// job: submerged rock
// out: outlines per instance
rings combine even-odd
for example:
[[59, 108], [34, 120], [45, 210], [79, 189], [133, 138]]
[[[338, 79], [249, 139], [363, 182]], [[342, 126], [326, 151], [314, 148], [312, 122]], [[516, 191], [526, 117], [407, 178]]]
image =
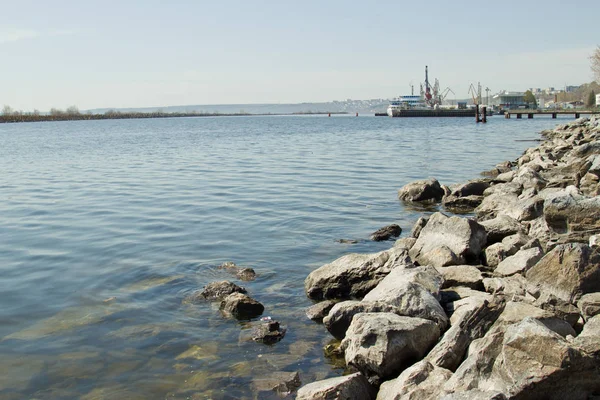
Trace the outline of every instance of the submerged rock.
[[228, 281], [219, 281], [217, 282], [213, 282], [205, 286], [202, 291], [196, 292], [187, 298], [188, 301], [195, 302], [201, 300], [214, 300], [221, 299], [233, 293], [246, 293], [246, 289]]
[[260, 315], [264, 312], [264, 307], [262, 304], [245, 294], [239, 293], [232, 293], [223, 299], [220, 305], [220, 309], [225, 313], [230, 314], [239, 319], [249, 319]]
[[286, 329], [280, 327], [279, 322], [275, 321], [269, 321], [260, 324], [253, 329], [252, 334], [252, 340], [266, 344], [273, 344], [281, 340], [285, 335]]

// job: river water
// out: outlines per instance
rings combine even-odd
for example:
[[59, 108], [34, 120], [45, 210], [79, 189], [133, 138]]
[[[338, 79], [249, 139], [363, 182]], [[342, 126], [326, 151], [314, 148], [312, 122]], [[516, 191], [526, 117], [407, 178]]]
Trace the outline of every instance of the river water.
[[[306, 319], [304, 312], [311, 303], [304, 294], [303, 280], [312, 270], [350, 252], [377, 252], [393, 245], [368, 241], [369, 234], [382, 226], [397, 222], [408, 235], [413, 222], [426, 210], [405, 206], [397, 200], [397, 189], [412, 180], [433, 176], [446, 185], [470, 179], [501, 161], [518, 157], [524, 149], [533, 145], [539, 131], [555, 126], [556, 119], [507, 120], [494, 115], [487, 124], [476, 124], [469, 118], [416, 118], [412, 119], [338, 116], [267, 116], [263, 117], [217, 117], [13, 124], [0, 126], [0, 399], [51, 399], [276, 398], [261, 389], [261, 379], [279, 371], [299, 372], [303, 383], [344, 373], [337, 362], [324, 356], [322, 348], [332, 339], [323, 327]], [[210, 282], [227, 279], [246, 287], [250, 295], [265, 305], [265, 313], [288, 328], [283, 341], [270, 346], [246, 340], [252, 323], [224, 317], [215, 303], [190, 304], [183, 299]], [[255, 269], [258, 275], [255, 281], [241, 282], [218, 266], [227, 261]], [[355, 244], [339, 243], [340, 239], [357, 240]]]

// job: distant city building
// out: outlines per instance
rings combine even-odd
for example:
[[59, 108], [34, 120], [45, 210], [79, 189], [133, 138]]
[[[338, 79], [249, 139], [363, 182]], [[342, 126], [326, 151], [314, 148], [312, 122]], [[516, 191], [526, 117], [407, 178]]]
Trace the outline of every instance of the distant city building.
[[566, 92], [569, 93], [574, 92], [581, 86], [566, 86], [565, 89]]
[[503, 91], [493, 96], [492, 100], [492, 104], [497, 107], [503, 109], [509, 109], [526, 108], [528, 105], [524, 100], [525, 93], [521, 92], [511, 92]]

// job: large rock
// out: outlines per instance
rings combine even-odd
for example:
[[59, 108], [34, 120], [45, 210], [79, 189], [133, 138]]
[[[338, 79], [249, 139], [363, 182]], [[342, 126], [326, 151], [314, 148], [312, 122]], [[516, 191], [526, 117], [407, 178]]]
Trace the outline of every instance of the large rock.
[[484, 391], [475, 389], [466, 391], [448, 394], [440, 398], [440, 400], [506, 400], [506, 396], [501, 392], [493, 390], [489, 391]]
[[452, 376], [452, 372], [442, 368], [437, 367], [426, 361], [421, 361], [403, 371], [398, 378], [383, 383], [377, 395], [377, 400], [411, 400], [434, 399], [439, 398], [442, 393], [444, 383]]
[[577, 303], [577, 305], [580, 311], [582, 316], [587, 319], [599, 314], [600, 314], [600, 292], [595, 292], [597, 293], [592, 293], [586, 294], [581, 297]]
[[513, 275], [517, 273], [524, 273], [539, 261], [543, 256], [543, 251], [538, 247], [534, 247], [529, 249], [520, 249], [517, 253], [502, 260], [495, 269], [494, 272], [500, 275], [505, 276]]
[[498, 217], [484, 221], [480, 223], [485, 229], [487, 234], [487, 245], [489, 245], [502, 241], [505, 237], [525, 232], [525, 227], [515, 219], [506, 215], [499, 215]]
[[336, 338], [341, 340], [345, 337], [347, 329], [348, 329], [355, 315], [362, 313], [389, 312], [397, 313], [399, 307], [381, 302], [369, 302], [352, 300], [348, 300], [336, 304], [324, 318], [323, 322], [327, 330]]
[[459, 392], [472, 389], [487, 390], [495, 390], [505, 393], [510, 399], [587, 399], [589, 395], [600, 389], [600, 382], [595, 361], [576, 347], [535, 319], [527, 317], [520, 322], [509, 326], [504, 332], [496, 331], [473, 343], [469, 351], [469, 355], [445, 385], [444, 389], [450, 392]]
[[446, 314], [438, 301], [439, 297], [439, 292], [443, 284], [443, 278], [432, 266], [412, 268], [398, 268], [393, 271], [375, 288], [364, 297], [363, 302], [390, 305], [395, 307], [394, 313], [399, 315], [424, 318], [436, 322], [443, 331], [446, 327], [448, 322]]
[[429, 219], [428, 223], [422, 230], [417, 240], [409, 253], [410, 257], [422, 265], [432, 265], [438, 267], [449, 265], [448, 264], [436, 262], [437, 258], [431, 256], [441, 249], [446, 249], [456, 256], [456, 264], [464, 264], [477, 261], [481, 251], [487, 240], [485, 229], [475, 221], [471, 219], [456, 217], [448, 217], [441, 213], [435, 213]]
[[520, 322], [526, 317], [533, 318], [539, 321], [549, 329], [563, 337], [571, 336], [575, 336], [576, 333], [569, 322], [557, 315], [552, 311], [543, 309], [527, 303], [522, 302], [510, 301], [507, 304], [502, 313], [490, 329], [492, 332], [503, 331], [510, 325]]
[[441, 267], [437, 268], [438, 272], [442, 275], [444, 282], [442, 288], [447, 288], [459, 286], [469, 287], [475, 290], [484, 290], [483, 282], [483, 277], [481, 271], [474, 266], [468, 265], [457, 265], [455, 266]]
[[431, 178], [431, 179], [415, 181], [403, 186], [398, 192], [398, 196], [400, 200], [413, 202], [432, 201], [440, 201], [444, 195], [444, 191], [437, 180], [438, 179]]
[[504, 309], [505, 305], [505, 300], [501, 297], [495, 297], [492, 301], [488, 301], [483, 297], [471, 297], [459, 300], [452, 306], [457, 309], [452, 316], [453, 321], [451, 327], [445, 333], [441, 339], [425, 358], [434, 365], [453, 371], [455, 371], [462, 361], [467, 349], [473, 340], [483, 337], [487, 331], [495, 322]]
[[396, 266], [410, 263], [407, 250], [402, 248], [392, 248], [392, 249], [373, 254], [348, 254], [311, 272], [305, 280], [305, 290], [309, 298], [318, 300], [339, 298], [362, 297], [373, 288]]
[[357, 372], [353, 374], [344, 376], [327, 379], [310, 383], [300, 388], [297, 393], [296, 400], [332, 400], [336, 399], [353, 400], [366, 400], [375, 399], [376, 393], [374, 389], [363, 375]]
[[543, 257], [540, 261], [527, 272], [526, 276], [529, 281], [541, 289], [552, 293], [566, 301], [573, 303], [584, 294], [600, 291], [600, 255], [597, 248], [593, 249], [584, 244], [572, 243], [557, 246]]
[[567, 191], [564, 195], [546, 199], [544, 203], [544, 217], [549, 226], [559, 233], [578, 231], [587, 231], [598, 232], [600, 229], [600, 196], [588, 198], [568, 192]]
[[355, 316], [347, 332], [346, 338], [342, 341], [341, 347], [345, 354], [346, 363], [356, 368], [367, 376], [371, 381], [375, 383], [395, 377], [404, 369], [424, 357], [437, 341], [440, 335], [439, 328], [434, 322], [419, 318], [405, 317], [390, 313], [362, 313]]

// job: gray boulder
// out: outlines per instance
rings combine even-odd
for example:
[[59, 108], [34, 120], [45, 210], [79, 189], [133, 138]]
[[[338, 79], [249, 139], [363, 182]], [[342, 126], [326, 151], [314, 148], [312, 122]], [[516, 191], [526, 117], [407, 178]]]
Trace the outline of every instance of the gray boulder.
[[443, 384], [452, 376], [452, 372], [442, 368], [437, 367], [426, 361], [421, 361], [406, 369], [395, 379], [383, 383], [380, 388], [376, 398], [379, 400], [411, 400], [434, 399], [439, 398], [443, 389]]
[[433, 322], [425, 319], [400, 316], [390, 313], [360, 313], [355, 316], [340, 347], [345, 353], [346, 363], [364, 373], [370, 380], [376, 384], [397, 376], [404, 369], [424, 357], [437, 341], [440, 335], [439, 327]]
[[442, 400], [506, 400], [506, 396], [501, 392], [493, 390], [488, 391], [484, 391], [476, 389], [465, 391], [452, 393], [444, 396], [439, 399]]
[[527, 317], [518, 323], [509, 325], [504, 332], [498, 331], [489, 333], [483, 338], [474, 342], [469, 350], [469, 355], [445, 385], [444, 389], [450, 392], [459, 392], [473, 389], [486, 390], [495, 390], [505, 393], [508, 398], [521, 399], [585, 399], [600, 388], [595, 362], [591, 358], [540, 322], [532, 318]]
[[548, 253], [526, 273], [527, 280], [538, 287], [543, 291], [547, 291], [568, 302], [575, 302], [584, 294], [600, 291], [600, 255], [597, 248], [593, 249], [584, 244], [576, 243], [572, 243], [557, 246]]
[[305, 290], [308, 297], [317, 300], [354, 297], [358, 298], [363, 296], [374, 287], [396, 266], [410, 263], [407, 250], [400, 248], [392, 248], [392, 249], [373, 254], [348, 254], [311, 272], [305, 280]]
[[382, 302], [371, 302], [348, 300], [336, 304], [324, 318], [323, 322], [327, 330], [336, 338], [342, 340], [345, 336], [347, 330], [351, 323], [353, 318], [356, 314], [363, 313], [387, 312], [398, 313], [398, 307]]
[[444, 334], [440, 340], [427, 356], [426, 360], [437, 366], [453, 371], [460, 365], [468, 348], [472, 341], [483, 337], [487, 331], [495, 322], [504, 309], [505, 305], [505, 300], [501, 297], [496, 297], [491, 302], [482, 297], [471, 297], [457, 301], [458, 304], [453, 305], [456, 309], [452, 316], [452, 325]]
[[495, 273], [504, 276], [509, 276], [518, 273], [524, 273], [539, 261], [543, 256], [543, 251], [538, 247], [534, 247], [529, 249], [520, 249], [517, 253], [502, 260], [494, 270]]
[[544, 203], [544, 217], [548, 225], [554, 230], [560, 233], [579, 231], [587, 231], [598, 232], [600, 229], [600, 196], [588, 198], [567, 192], [564, 195], [546, 199]]
[[483, 281], [483, 277], [481, 271], [474, 266], [468, 265], [454, 265], [456, 266], [440, 267], [436, 270], [442, 275], [444, 282], [441, 288], [446, 288], [460, 286], [468, 287], [477, 290], [484, 290]]
[[298, 391], [296, 396], [296, 400], [332, 400], [336, 399], [353, 400], [368, 400], [375, 399], [376, 392], [363, 375], [358, 372], [354, 374], [327, 379], [314, 382], [301, 387]]
[[462, 264], [477, 261], [480, 253], [487, 240], [485, 229], [475, 221], [471, 219], [456, 217], [448, 217], [441, 213], [435, 213], [429, 219], [428, 223], [423, 229], [414, 245], [409, 252], [410, 257], [422, 265], [432, 265], [438, 267], [449, 265], [445, 263], [440, 263], [436, 257], [430, 257], [430, 253], [434, 256], [439, 249], [447, 249], [456, 256], [456, 264]]
[[495, 218], [484, 221], [480, 223], [485, 229], [487, 236], [487, 246], [501, 241], [506, 237], [520, 233], [525, 233], [525, 227], [520, 222], [513, 218], [506, 215], [500, 215]]
[[589, 293], [582, 296], [577, 303], [577, 308], [581, 311], [581, 315], [586, 319], [590, 318], [596, 315], [600, 314], [600, 292], [593, 293]]
[[437, 180], [438, 179], [431, 178], [431, 179], [415, 181], [403, 186], [398, 192], [398, 196], [400, 200], [412, 202], [435, 201], [440, 201], [444, 195], [444, 191]]

